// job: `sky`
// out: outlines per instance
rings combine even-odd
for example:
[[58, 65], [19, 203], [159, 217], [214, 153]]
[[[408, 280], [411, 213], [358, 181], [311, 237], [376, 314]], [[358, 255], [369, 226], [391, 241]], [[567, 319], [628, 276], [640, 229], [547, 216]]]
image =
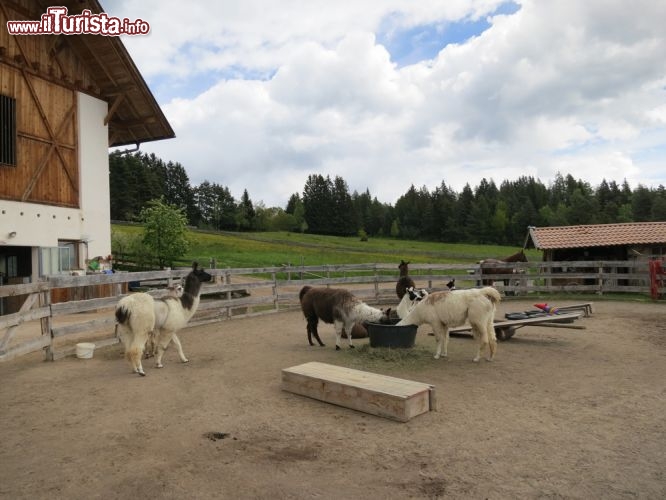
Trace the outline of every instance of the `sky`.
[[148, 21], [151, 33], [122, 40], [176, 133], [176, 139], [144, 143], [140, 150], [183, 165], [193, 187], [206, 180], [228, 187], [238, 201], [246, 188], [253, 203], [284, 208], [291, 194], [301, 193], [309, 175], [341, 176], [352, 193], [368, 191], [381, 202], [392, 204], [412, 186], [432, 191], [444, 183], [459, 193], [467, 183], [473, 188], [484, 178], [498, 184], [531, 175], [548, 186], [559, 172], [598, 186], [603, 179], [655, 188], [666, 182], [666, 2], [650, 0], [560, 0], [556, 1], [448, 0], [203, 0], [186, 3], [173, 0], [100, 0], [108, 15]]

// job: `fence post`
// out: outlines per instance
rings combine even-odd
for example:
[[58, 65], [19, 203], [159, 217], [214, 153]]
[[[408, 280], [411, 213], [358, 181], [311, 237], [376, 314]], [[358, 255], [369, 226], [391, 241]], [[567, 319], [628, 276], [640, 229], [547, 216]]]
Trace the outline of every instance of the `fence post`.
[[278, 302], [279, 298], [278, 289], [277, 274], [274, 272], [272, 272], [273, 286], [272, 288], [273, 294], [274, 310], [277, 312], [279, 309]]
[[[45, 361], [54, 361], [54, 338], [51, 329], [51, 322], [52, 312], [48, 316], [40, 320], [41, 328], [41, 335], [49, 335], [50, 339], [50, 343], [44, 350]], [[40, 293], [40, 299], [39, 304], [51, 308], [51, 288], [49, 284], [49, 288], [45, 291]]]
[[[231, 274], [229, 270], [230, 268], [228, 265], [224, 277], [224, 283], [227, 285], [231, 284]], [[227, 307], [227, 318], [231, 320], [232, 314], [231, 307], [229, 304]], [[232, 297], [232, 293], [231, 290], [227, 290], [226, 294], [226, 298], [228, 302], [230, 302]]]

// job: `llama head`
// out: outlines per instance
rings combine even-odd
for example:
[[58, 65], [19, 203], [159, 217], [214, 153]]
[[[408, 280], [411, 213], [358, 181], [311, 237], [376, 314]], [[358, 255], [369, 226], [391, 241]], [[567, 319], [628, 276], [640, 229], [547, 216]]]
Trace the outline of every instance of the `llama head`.
[[454, 290], [455, 288], [455, 279], [451, 279], [446, 285], [446, 287], [450, 290]]
[[212, 275], [208, 273], [204, 270], [198, 268], [198, 262], [194, 261], [192, 265], [192, 271], [189, 275], [194, 275], [200, 283], [203, 282], [210, 282], [212, 279]]
[[170, 296], [178, 298], [182, 296], [184, 289], [183, 285], [181, 283], [177, 283], [175, 284], [167, 287], [167, 295]]
[[429, 294], [425, 289], [418, 290], [413, 287], [409, 287], [397, 307], [397, 313], [398, 317], [402, 319], [406, 317], [413, 308], [422, 300]]
[[379, 320], [380, 325], [381, 324], [392, 324], [391, 317], [391, 308], [388, 308], [385, 312], [383, 309], [381, 310], [383, 314]]
[[408, 266], [410, 262], [408, 261], [401, 260], [400, 264], [399, 264], [398, 268], [400, 271], [400, 276], [407, 276], [408, 272]]
[[413, 287], [409, 287], [406, 291], [409, 296], [409, 300], [414, 301], [419, 301], [426, 297], [428, 294], [427, 290], [423, 289], [419, 290], [417, 290]]

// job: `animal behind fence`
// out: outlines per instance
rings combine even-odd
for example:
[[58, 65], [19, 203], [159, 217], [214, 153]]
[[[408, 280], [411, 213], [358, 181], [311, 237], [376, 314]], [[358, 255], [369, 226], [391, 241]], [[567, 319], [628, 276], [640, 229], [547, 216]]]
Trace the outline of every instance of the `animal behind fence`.
[[[520, 251], [510, 256], [503, 259], [484, 259], [479, 262], [481, 275], [499, 275], [514, 274], [516, 271], [514, 267], [510, 266], [502, 266], [502, 264], [508, 263], [525, 262], [529, 261], [523, 250]], [[485, 286], [492, 286], [494, 280], [489, 278], [483, 279], [482, 277], [482, 284]], [[509, 285], [510, 279], [506, 278], [502, 280], [505, 286]]]
[[191, 271], [185, 278], [181, 296], [170, 295], [156, 300], [148, 293], [135, 293], [122, 298], [117, 305], [115, 314], [118, 325], [118, 332], [125, 349], [125, 355], [132, 366], [133, 371], [141, 375], [145, 375], [141, 362], [146, 344], [150, 336], [154, 335], [154, 353], [156, 357], [156, 367], [161, 368], [164, 352], [172, 340], [176, 346], [180, 358], [183, 363], [188, 361], [184, 354], [181, 344], [176, 332], [184, 327], [197, 310], [200, 300], [200, 294], [202, 283], [211, 280], [211, 275], [198, 267], [196, 261]]
[[415, 284], [412, 278], [408, 276], [409, 272], [408, 266], [409, 262], [402, 260], [398, 267], [400, 273], [398, 282], [396, 284], [396, 293], [399, 299], [402, 299], [405, 294], [407, 289], [411, 287], [414, 288]]
[[299, 298], [304, 316], [307, 322], [307, 333], [309, 345], [314, 345], [312, 339], [313, 335], [321, 347], [325, 345], [321, 340], [317, 330], [319, 319], [326, 323], [334, 325], [336, 336], [336, 350], [340, 349], [343, 328], [347, 334], [350, 348], [354, 348], [351, 334], [354, 324], [366, 321], [373, 322], [388, 322], [390, 309], [385, 312], [381, 310], [370, 306], [362, 301], [347, 290], [330, 288], [316, 288], [306, 285], [299, 291]]

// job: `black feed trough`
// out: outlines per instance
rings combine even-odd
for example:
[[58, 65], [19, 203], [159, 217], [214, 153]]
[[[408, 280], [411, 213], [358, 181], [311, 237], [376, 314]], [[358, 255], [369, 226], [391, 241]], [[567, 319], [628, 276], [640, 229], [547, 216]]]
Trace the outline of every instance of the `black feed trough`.
[[365, 325], [368, 332], [370, 347], [412, 348], [415, 343], [415, 337], [417, 332], [418, 326], [414, 325], [397, 326], [396, 323], [400, 320], [395, 320], [393, 324], [367, 323]]

